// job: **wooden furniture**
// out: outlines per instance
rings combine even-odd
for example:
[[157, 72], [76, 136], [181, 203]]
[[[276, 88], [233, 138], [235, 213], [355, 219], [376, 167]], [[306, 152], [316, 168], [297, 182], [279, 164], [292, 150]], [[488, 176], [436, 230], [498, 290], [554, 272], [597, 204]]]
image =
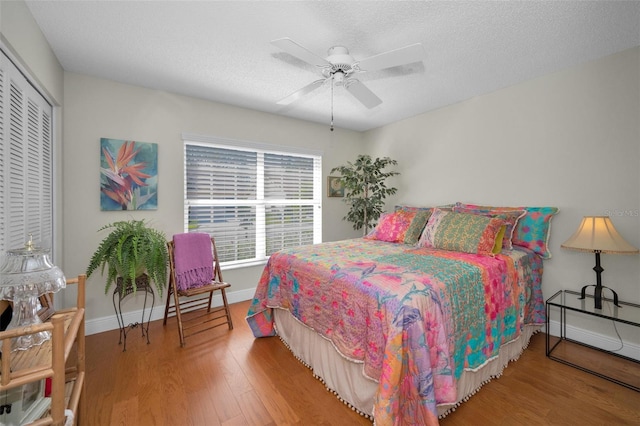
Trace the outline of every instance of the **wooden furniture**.
[[[67, 284], [77, 284], [77, 307], [56, 312], [49, 321], [38, 325], [17, 328], [0, 333], [2, 356], [0, 371], [0, 392], [51, 377], [51, 406], [46, 415], [30, 424], [35, 426], [46, 425], [64, 425], [66, 421], [65, 409], [72, 410], [75, 424], [81, 424], [80, 418], [86, 410], [84, 393], [85, 379], [85, 275], [80, 275], [76, 278], [66, 280]], [[52, 333], [51, 339], [40, 345], [21, 351], [11, 351], [12, 338], [42, 331], [48, 331]]]
[[[163, 324], [166, 325], [168, 316], [175, 313], [177, 320], [181, 346], [185, 346], [185, 338], [228, 323], [229, 330], [233, 330], [233, 326], [225, 289], [231, 286], [222, 279], [214, 238], [211, 238], [211, 247], [213, 258], [213, 276], [210, 284], [184, 290], [179, 290], [177, 285], [175, 263], [175, 246], [172, 240], [168, 244], [170, 271], [169, 284]], [[220, 290], [223, 304], [218, 307], [211, 309], [213, 293]], [[173, 295], [173, 305], [170, 304]], [[191, 315], [182, 316], [187, 313]]]
[[[567, 336], [567, 311], [572, 312], [576, 315], [584, 315], [630, 325], [640, 329], [640, 305], [637, 304], [602, 298], [601, 303], [602, 309], [595, 309], [594, 296], [589, 295], [581, 299], [581, 293], [562, 289], [546, 300], [546, 356], [550, 359], [566, 364], [636, 391], [640, 392], [640, 376], [636, 373], [640, 361], [617, 353], [590, 345]], [[606, 363], [593, 364], [589, 359], [580, 358], [566, 345], [578, 345], [591, 351], [598, 351], [617, 357]], [[550, 321], [552, 312], [559, 312], [559, 320], [560, 336], [550, 336]], [[617, 369], [611, 368], [620, 365]], [[627, 370], [630, 374], [623, 373]], [[587, 351], [583, 349], [581, 354]]]

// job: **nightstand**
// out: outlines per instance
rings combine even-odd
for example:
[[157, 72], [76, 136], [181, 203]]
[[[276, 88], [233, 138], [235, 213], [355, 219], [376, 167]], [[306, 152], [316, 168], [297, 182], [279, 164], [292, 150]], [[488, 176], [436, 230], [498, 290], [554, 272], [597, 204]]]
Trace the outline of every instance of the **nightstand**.
[[[546, 300], [546, 355], [551, 359], [571, 366], [634, 390], [640, 392], [640, 361], [611, 351], [595, 347], [586, 343], [567, 337], [567, 311], [573, 312], [572, 318], [578, 318], [583, 315], [626, 324], [636, 327], [640, 333], [640, 305], [626, 302], [619, 302], [620, 307], [614, 305], [611, 299], [602, 298], [602, 309], [595, 309], [593, 296], [587, 295], [585, 299], [579, 299], [581, 293], [568, 290], [561, 290]], [[551, 316], [554, 312], [559, 314], [560, 336], [553, 336], [549, 334]], [[606, 363], [593, 362], [597, 357], [589, 356], [590, 351], [604, 352], [616, 358], [608, 358]]]

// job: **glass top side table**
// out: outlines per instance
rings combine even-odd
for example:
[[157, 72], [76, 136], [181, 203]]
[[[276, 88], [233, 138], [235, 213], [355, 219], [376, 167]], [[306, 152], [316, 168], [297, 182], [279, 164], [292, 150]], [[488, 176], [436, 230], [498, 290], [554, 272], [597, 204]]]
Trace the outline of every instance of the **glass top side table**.
[[[610, 350], [602, 349], [574, 339], [567, 337], [567, 312], [574, 312], [577, 316], [584, 315], [630, 325], [637, 328], [640, 334], [640, 304], [619, 301], [619, 307], [614, 304], [612, 299], [602, 298], [602, 309], [595, 309], [594, 296], [587, 295], [584, 299], [580, 299], [580, 293], [569, 290], [561, 290], [546, 300], [546, 354], [549, 358], [563, 363], [640, 392], [640, 360], [622, 355]], [[635, 367], [630, 367], [637, 372], [620, 378], [605, 372], [596, 370], [598, 366], [586, 365], [557, 356], [554, 352], [565, 341], [614, 356]], [[553, 312], [559, 312], [560, 337], [550, 336], [550, 320]]]

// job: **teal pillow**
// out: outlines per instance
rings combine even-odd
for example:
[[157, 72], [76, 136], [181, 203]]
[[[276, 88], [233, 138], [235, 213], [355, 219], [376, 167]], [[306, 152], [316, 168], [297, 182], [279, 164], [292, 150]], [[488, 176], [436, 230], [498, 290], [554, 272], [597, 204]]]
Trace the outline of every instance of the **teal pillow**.
[[555, 207], [524, 207], [526, 213], [524, 217], [519, 220], [512, 239], [513, 244], [530, 249], [538, 254], [544, 259], [548, 259], [552, 257], [549, 247], [549, 241], [551, 226], [551, 220], [560, 210]]

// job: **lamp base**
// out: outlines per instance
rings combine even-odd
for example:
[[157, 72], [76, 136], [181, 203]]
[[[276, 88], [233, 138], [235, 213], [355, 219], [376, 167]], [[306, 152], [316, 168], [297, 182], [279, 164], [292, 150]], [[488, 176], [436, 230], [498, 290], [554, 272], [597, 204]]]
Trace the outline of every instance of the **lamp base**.
[[602, 289], [606, 289], [610, 290], [613, 294], [613, 302], [615, 306], [620, 307], [617, 294], [614, 290], [602, 285], [584, 285], [581, 290], [581, 295], [578, 299], [585, 299], [586, 289], [589, 287], [595, 287], [594, 294], [595, 309], [602, 309]]
[[[7, 330], [37, 325], [43, 323], [37, 314], [38, 306], [38, 298], [35, 292], [31, 294], [17, 294], [14, 299], [13, 314], [12, 320], [7, 327]], [[26, 350], [35, 345], [40, 345], [50, 339], [51, 333], [47, 331], [43, 331], [30, 334], [28, 334], [12, 338], [12, 351]]]

